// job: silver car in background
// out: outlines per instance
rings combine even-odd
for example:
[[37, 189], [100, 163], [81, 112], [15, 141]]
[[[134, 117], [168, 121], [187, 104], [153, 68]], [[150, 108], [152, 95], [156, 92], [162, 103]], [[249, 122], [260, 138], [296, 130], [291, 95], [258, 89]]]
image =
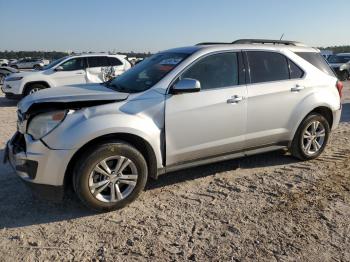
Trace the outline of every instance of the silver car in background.
[[72, 184], [76, 193], [85, 205], [96, 211], [109, 211], [124, 207], [136, 198], [144, 188], [148, 178], [157, 178], [160, 174], [199, 165], [285, 148], [295, 157], [302, 160], [314, 159], [323, 153], [331, 131], [337, 127], [340, 119], [342, 86], [318, 50], [296, 42], [248, 39], [227, 43], [203, 43], [193, 46], [168, 50], [154, 55], [112, 80], [102, 84], [76, 85], [53, 89], [45, 89], [24, 98], [18, 105], [18, 130], [7, 144], [5, 161], [9, 160], [19, 176], [32, 188], [33, 192], [47, 198], [62, 197], [66, 185]]
[[8, 65], [16, 69], [34, 69], [38, 70], [42, 68], [46, 65], [48, 65], [50, 61], [46, 59], [36, 58], [25, 58], [18, 60], [11, 63]]
[[335, 72], [338, 76], [340, 80], [344, 81], [349, 79], [350, 75], [350, 53], [340, 53], [338, 54], [329, 56], [327, 60], [331, 67]]

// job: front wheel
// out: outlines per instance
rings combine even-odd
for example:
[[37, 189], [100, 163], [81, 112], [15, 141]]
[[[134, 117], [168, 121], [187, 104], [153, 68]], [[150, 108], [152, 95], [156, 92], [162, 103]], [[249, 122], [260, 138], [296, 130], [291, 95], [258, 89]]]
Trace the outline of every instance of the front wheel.
[[298, 129], [292, 142], [290, 150], [292, 155], [297, 158], [303, 160], [310, 160], [318, 157], [324, 150], [328, 140], [330, 132], [330, 127], [328, 122], [322, 115], [318, 114], [311, 114], [306, 117], [300, 125]]
[[345, 81], [349, 79], [349, 72], [345, 70], [343, 71], [341, 71], [340, 75], [340, 79], [341, 81]]
[[110, 211], [122, 208], [137, 198], [145, 186], [147, 179], [148, 172], [146, 162], [142, 154], [132, 146], [122, 141], [116, 141], [102, 144], [85, 152], [75, 166], [74, 172], [73, 185], [76, 193], [82, 202], [88, 207], [96, 211], [103, 212]]
[[33, 84], [27, 87], [26, 88], [24, 92], [24, 96], [26, 96], [34, 93], [46, 88], [47, 87], [41, 84]]

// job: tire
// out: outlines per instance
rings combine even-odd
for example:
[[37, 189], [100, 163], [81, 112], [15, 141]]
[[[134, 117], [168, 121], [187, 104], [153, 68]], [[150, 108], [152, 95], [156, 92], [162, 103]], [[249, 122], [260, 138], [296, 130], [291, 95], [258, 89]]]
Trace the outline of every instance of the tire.
[[41, 66], [39, 65], [34, 65], [33, 68], [35, 70], [40, 70], [41, 68]]
[[339, 77], [341, 81], [345, 81], [349, 79], [349, 72], [345, 70], [340, 72], [340, 76]]
[[25, 96], [29, 95], [43, 89], [47, 88], [47, 87], [41, 84], [33, 84], [25, 88], [24, 95]]
[[0, 74], [0, 86], [2, 86], [4, 82], [4, 80], [6, 76], [5, 74], [1, 73]]
[[[128, 143], [121, 141], [115, 141], [111, 142], [107, 142], [84, 152], [76, 163], [73, 173], [73, 187], [79, 199], [89, 208], [98, 212], [106, 212], [116, 210], [124, 207], [136, 199], [144, 188], [146, 184], [148, 175], [148, 171], [146, 162], [142, 154], [136, 149]], [[124, 176], [134, 176], [135, 171], [137, 175], [136, 179], [129, 180]], [[128, 165], [122, 170], [121, 170], [126, 162], [130, 161]], [[121, 166], [120, 170], [115, 172], [119, 164]], [[108, 170], [102, 163], [106, 163]], [[113, 196], [112, 189], [114, 189], [114, 199]], [[109, 176], [104, 175], [107, 172]], [[103, 172], [98, 172], [102, 170]]]
[[[305, 118], [300, 125], [293, 139], [290, 149], [292, 156], [299, 159], [304, 161], [314, 159], [318, 157], [324, 150], [328, 141], [329, 136], [330, 132], [330, 127], [328, 122], [325, 117], [321, 115], [316, 113], [312, 113]], [[313, 130], [316, 125], [317, 127], [314, 133]], [[309, 143], [310, 145], [309, 150], [308, 147]], [[319, 123], [314, 125], [313, 123]]]
[[18, 66], [16, 65], [11, 65], [12, 68], [18, 69]]

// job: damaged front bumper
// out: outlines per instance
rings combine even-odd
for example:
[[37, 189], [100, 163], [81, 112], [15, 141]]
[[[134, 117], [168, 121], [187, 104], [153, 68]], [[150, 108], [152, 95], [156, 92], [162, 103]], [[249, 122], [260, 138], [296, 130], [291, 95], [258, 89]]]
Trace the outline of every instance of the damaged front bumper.
[[49, 149], [41, 140], [34, 140], [28, 135], [17, 132], [7, 143], [6, 150], [5, 148], [4, 163], [9, 162], [16, 172], [19, 177], [28, 185], [34, 195], [42, 199], [53, 200], [60, 200], [63, 198], [64, 190], [63, 182], [64, 180], [65, 168], [68, 164], [69, 159], [71, 155], [69, 151], [65, 150], [55, 150]]

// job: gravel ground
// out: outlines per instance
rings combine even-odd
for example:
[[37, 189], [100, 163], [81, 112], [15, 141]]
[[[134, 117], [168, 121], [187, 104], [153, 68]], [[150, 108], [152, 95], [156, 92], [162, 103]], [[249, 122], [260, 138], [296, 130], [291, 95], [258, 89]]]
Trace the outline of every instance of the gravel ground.
[[[299, 162], [283, 152], [274, 152], [191, 169], [162, 176], [156, 181], [150, 181], [146, 190], [137, 201], [122, 210], [105, 214], [94, 214], [84, 208], [75, 197], [71, 197], [62, 203], [52, 203], [34, 200], [29, 192], [8, 166], [0, 163], [0, 200], [0, 261], [90, 260], [115, 261], [127, 259], [135, 261], [147, 260], [158, 261], [170, 260], [209, 261], [249, 261], [253, 260], [268, 261], [334, 261], [350, 261], [350, 97], [350, 82], [345, 86], [346, 92], [342, 120], [339, 128], [333, 132], [327, 149], [319, 159], [307, 162]], [[15, 131], [15, 103], [0, 96], [0, 157], [2, 157], [5, 143]]]

